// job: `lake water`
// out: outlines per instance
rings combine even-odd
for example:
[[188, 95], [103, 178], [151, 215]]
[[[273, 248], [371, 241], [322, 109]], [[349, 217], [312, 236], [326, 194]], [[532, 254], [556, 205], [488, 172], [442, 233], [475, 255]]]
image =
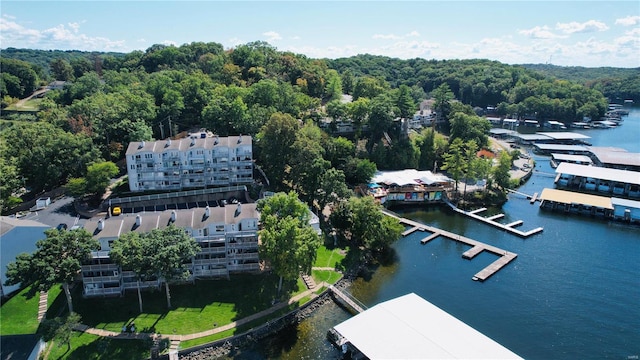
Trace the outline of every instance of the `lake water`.
[[[632, 359], [640, 355], [640, 227], [585, 216], [543, 211], [521, 196], [513, 195], [501, 209], [491, 209], [485, 214], [501, 212], [505, 214], [504, 223], [523, 219], [522, 231], [544, 226], [543, 233], [524, 239], [437, 207], [428, 209], [399, 211], [406, 217], [487, 243], [518, 254], [518, 258], [484, 282], [471, 281], [472, 276], [496, 259], [495, 255], [482, 253], [472, 260], [465, 260], [460, 256], [469, 247], [440, 237], [424, 246], [419, 241], [424, 235], [417, 232], [394, 243], [394, 260], [378, 268], [369, 278], [357, 280], [348, 291], [369, 306], [413, 291], [526, 359], [562, 359], [569, 358], [592, 359]], [[313, 316], [236, 356], [240, 359], [336, 359], [341, 355], [326, 339], [326, 331], [352, 315], [332, 304], [323, 307]], [[576, 131], [591, 136], [592, 145], [621, 147], [633, 152], [640, 152], [640, 108], [634, 108], [621, 127], [614, 129]], [[549, 157], [535, 156], [536, 164], [534, 175], [519, 191], [529, 194], [540, 193], [544, 187], [553, 188], [554, 170], [549, 166]]]

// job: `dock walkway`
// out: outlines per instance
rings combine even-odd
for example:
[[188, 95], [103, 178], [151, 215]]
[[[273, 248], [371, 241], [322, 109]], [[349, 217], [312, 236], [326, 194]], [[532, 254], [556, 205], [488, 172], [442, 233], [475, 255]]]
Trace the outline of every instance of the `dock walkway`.
[[539, 227], [528, 231], [522, 231], [514, 228], [523, 224], [523, 220], [518, 220], [508, 224], [504, 224], [494, 221], [495, 220], [504, 216], [504, 214], [499, 214], [487, 217], [484, 217], [477, 214], [486, 210], [486, 208], [482, 208], [470, 211], [466, 211], [458, 208], [452, 203], [446, 199], [443, 198], [443, 201], [452, 209], [456, 212], [480, 221], [511, 233], [519, 236], [525, 238], [543, 231], [543, 227]]
[[517, 254], [499, 248], [488, 244], [437, 228], [420, 223], [415, 221], [400, 217], [389, 211], [383, 210], [384, 214], [398, 219], [400, 223], [410, 226], [410, 230], [409, 234], [418, 230], [423, 231], [427, 231], [433, 233], [420, 241], [424, 244], [439, 236], [443, 236], [449, 239], [471, 246], [471, 248], [462, 254], [462, 257], [470, 260], [483, 251], [487, 251], [499, 256], [499, 258], [479, 272], [475, 274], [472, 278], [474, 280], [484, 281], [516, 258]]
[[331, 292], [350, 307], [357, 313], [361, 313], [365, 311], [366, 307], [356, 299], [346, 294], [337, 288], [332, 285], [328, 285]]

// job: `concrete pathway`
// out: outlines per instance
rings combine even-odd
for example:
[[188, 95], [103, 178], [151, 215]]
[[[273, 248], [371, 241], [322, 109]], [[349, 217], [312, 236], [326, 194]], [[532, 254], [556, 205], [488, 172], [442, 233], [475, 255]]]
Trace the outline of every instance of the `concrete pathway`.
[[48, 305], [48, 292], [42, 291], [41, 291], [39, 295], [39, 302], [37, 319], [39, 323], [42, 322], [45, 317]]
[[[162, 334], [161, 337], [169, 339], [174, 344], [179, 344], [180, 341], [190, 340], [212, 335], [218, 333], [240, 326], [273, 313], [294, 303], [307, 296], [311, 296], [313, 298], [317, 296], [314, 289], [305, 291], [291, 298], [286, 302], [281, 302], [276, 304], [269, 308], [231, 323], [201, 332], [183, 335], [167, 334]], [[128, 333], [116, 332], [107, 330], [87, 327], [89, 326], [82, 324], [75, 327], [75, 330], [103, 337], [107, 337], [117, 339], [144, 339], [153, 338], [159, 335], [152, 333]], [[329, 286], [324, 281], [319, 286]]]

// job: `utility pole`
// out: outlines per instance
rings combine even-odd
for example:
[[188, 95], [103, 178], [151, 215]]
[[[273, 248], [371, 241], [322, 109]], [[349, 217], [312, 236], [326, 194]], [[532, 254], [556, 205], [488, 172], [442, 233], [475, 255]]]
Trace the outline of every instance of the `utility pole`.
[[172, 137], [172, 135], [173, 137], [172, 132], [171, 118], [169, 115], [168, 117], [169, 131], [170, 135], [168, 136]]
[[161, 134], [161, 139], [164, 139], [164, 130], [162, 122], [161, 121], [159, 125]]

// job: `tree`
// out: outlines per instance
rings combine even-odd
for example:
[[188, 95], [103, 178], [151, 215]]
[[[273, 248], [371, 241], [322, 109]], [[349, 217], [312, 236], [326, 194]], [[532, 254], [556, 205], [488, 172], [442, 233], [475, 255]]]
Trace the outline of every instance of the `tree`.
[[499, 188], [504, 189], [509, 187], [510, 176], [509, 171], [511, 169], [512, 159], [511, 155], [506, 151], [502, 151], [499, 156], [498, 161], [498, 165], [493, 168], [493, 176], [495, 183]]
[[5, 285], [25, 284], [34, 283], [42, 291], [48, 291], [52, 286], [62, 283], [67, 300], [69, 313], [73, 313], [73, 305], [69, 285], [74, 282], [83, 262], [89, 260], [91, 251], [100, 248], [98, 243], [84, 228], [70, 231], [51, 229], [45, 232], [46, 238], [36, 242], [36, 251], [31, 254], [23, 253], [17, 256], [16, 261], [8, 263], [7, 268]]
[[400, 117], [404, 118], [408, 118], [412, 117], [415, 110], [415, 104], [412, 98], [411, 93], [411, 89], [406, 85], [401, 85], [399, 89], [397, 94], [396, 105], [400, 111]]
[[53, 319], [45, 319], [39, 328], [38, 332], [42, 334], [43, 338], [47, 342], [54, 339], [62, 343], [67, 343], [67, 352], [71, 350], [71, 336], [75, 327], [81, 324], [81, 316], [73, 311], [64, 318], [57, 317]]
[[259, 150], [259, 159], [272, 184], [277, 188], [281, 188], [292, 154], [291, 150], [293, 145], [297, 138], [297, 132], [299, 128], [298, 121], [288, 114], [275, 113], [263, 127], [257, 137], [257, 143]]
[[183, 280], [189, 277], [188, 261], [197, 254], [200, 249], [193, 237], [189, 236], [184, 229], [171, 225], [163, 229], [156, 229], [144, 235], [145, 239], [144, 241], [149, 250], [148, 254], [150, 263], [152, 267], [150, 272], [155, 274], [164, 279], [167, 302], [167, 307], [171, 309], [171, 298], [169, 284], [172, 281]]
[[346, 185], [344, 171], [331, 168], [322, 174], [318, 191], [318, 205], [321, 212], [325, 207], [325, 206], [331, 203], [336, 203], [341, 200], [349, 198], [352, 194], [352, 193]]
[[328, 70], [326, 76], [327, 80], [326, 81], [326, 87], [325, 89], [326, 97], [331, 100], [340, 100], [342, 96], [343, 91], [342, 86], [342, 80], [339, 74], [334, 70]]
[[380, 207], [370, 195], [363, 197], [351, 197], [347, 202], [342, 202], [334, 212], [330, 215], [330, 221], [337, 231], [359, 246], [361, 245], [372, 251], [381, 251], [387, 248], [390, 244], [401, 236], [403, 227], [397, 219], [389, 217], [383, 214]]
[[306, 205], [299, 200], [295, 192], [278, 193], [271, 197], [258, 201], [258, 209], [263, 227], [260, 231], [261, 244], [259, 250], [261, 257], [268, 260], [275, 274], [279, 276], [278, 293], [281, 291], [283, 279], [294, 280], [302, 273], [309, 274], [316, 257], [317, 250], [320, 245], [320, 239], [309, 223], [310, 213]]
[[444, 170], [448, 170], [449, 173], [455, 181], [455, 191], [458, 192], [458, 183], [461, 177], [466, 171], [468, 165], [465, 157], [464, 148], [464, 142], [459, 138], [457, 138], [450, 144], [448, 152], [444, 156], [444, 160], [443, 164], [441, 168]]
[[111, 178], [118, 174], [118, 169], [114, 162], [106, 161], [104, 162], [100, 162], [89, 165], [87, 169], [86, 180], [86, 190], [90, 193], [95, 194], [99, 196], [103, 194], [110, 182]]
[[455, 112], [450, 121], [451, 125], [450, 132], [450, 142], [459, 137], [463, 142], [467, 142], [471, 140], [475, 141], [478, 146], [485, 147], [488, 143], [488, 138], [486, 134], [488, 133], [491, 127], [489, 121], [476, 115], [469, 115], [459, 112]]
[[73, 69], [69, 62], [63, 59], [57, 59], [50, 62], [50, 67], [55, 79], [61, 81], [69, 81], [74, 80]]
[[137, 282], [137, 289], [139, 304], [139, 312], [143, 313], [143, 306], [141, 292], [140, 281], [144, 278], [154, 276], [153, 272], [152, 257], [150, 253], [153, 250], [147, 236], [134, 232], [128, 232], [121, 236], [112, 243], [109, 257], [124, 270], [130, 270], [135, 273]]
[[450, 101], [454, 99], [454, 95], [451, 89], [447, 83], [443, 83], [436, 89], [434, 91], [432, 95], [435, 101], [434, 106], [436, 110], [438, 120], [441, 121], [448, 118], [450, 107]]

